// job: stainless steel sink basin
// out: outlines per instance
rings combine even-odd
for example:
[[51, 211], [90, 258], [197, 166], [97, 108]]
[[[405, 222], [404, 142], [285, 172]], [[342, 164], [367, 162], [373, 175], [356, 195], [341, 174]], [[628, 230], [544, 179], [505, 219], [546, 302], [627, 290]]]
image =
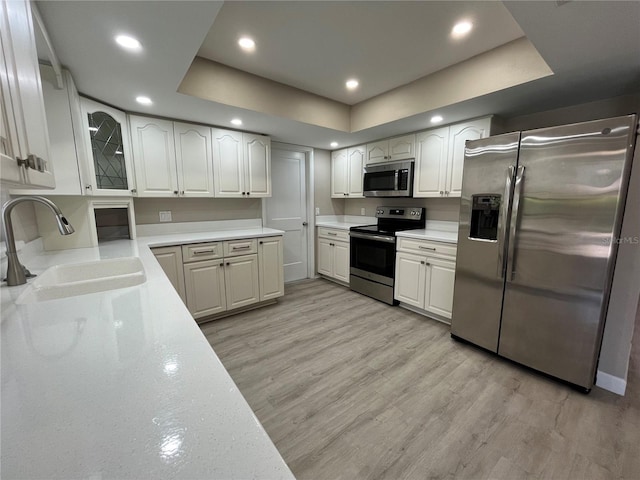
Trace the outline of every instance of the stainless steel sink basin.
[[60, 265], [49, 268], [33, 281], [30, 285], [16, 300], [16, 304], [24, 304], [88, 294], [139, 285], [146, 281], [146, 275], [140, 259], [136, 257], [121, 258], [74, 264]]

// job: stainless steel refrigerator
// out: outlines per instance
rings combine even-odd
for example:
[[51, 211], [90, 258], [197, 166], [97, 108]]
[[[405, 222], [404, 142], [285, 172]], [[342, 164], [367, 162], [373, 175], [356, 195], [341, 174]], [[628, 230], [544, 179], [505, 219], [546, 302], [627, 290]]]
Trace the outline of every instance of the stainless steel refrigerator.
[[588, 391], [593, 386], [601, 342], [636, 136], [637, 117], [631, 115], [570, 125], [505, 134], [466, 143], [451, 331], [453, 337], [465, 340], [519, 363], [571, 383]]

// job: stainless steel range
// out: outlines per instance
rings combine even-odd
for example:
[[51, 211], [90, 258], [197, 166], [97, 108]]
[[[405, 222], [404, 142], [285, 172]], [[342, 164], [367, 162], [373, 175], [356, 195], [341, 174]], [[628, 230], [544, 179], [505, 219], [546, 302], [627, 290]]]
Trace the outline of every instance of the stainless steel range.
[[396, 245], [396, 238], [395, 233], [398, 231], [425, 228], [425, 209], [420, 207], [386, 207], [382, 206], [377, 208], [376, 215], [378, 221], [377, 225], [350, 228], [350, 288], [355, 291], [395, 306], [398, 302], [394, 300], [394, 288]]

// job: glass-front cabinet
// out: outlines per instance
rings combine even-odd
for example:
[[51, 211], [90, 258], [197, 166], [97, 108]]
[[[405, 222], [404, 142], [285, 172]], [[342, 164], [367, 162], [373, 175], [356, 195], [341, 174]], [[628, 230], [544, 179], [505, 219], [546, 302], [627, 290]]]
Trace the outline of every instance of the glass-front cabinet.
[[124, 112], [85, 98], [81, 98], [81, 109], [85, 130], [83, 138], [88, 160], [84, 177], [88, 179], [85, 186], [85, 193], [89, 195], [129, 196], [136, 194], [135, 183], [131, 161], [132, 157], [126, 116]]

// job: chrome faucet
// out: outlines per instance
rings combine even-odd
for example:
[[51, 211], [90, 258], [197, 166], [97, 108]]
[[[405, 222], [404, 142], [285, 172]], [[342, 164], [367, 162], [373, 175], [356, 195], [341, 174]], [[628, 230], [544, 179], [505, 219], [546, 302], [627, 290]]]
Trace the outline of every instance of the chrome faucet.
[[54, 203], [46, 198], [39, 196], [24, 196], [7, 201], [2, 208], [3, 227], [6, 246], [8, 263], [6, 281], [8, 286], [22, 285], [26, 283], [26, 278], [34, 276], [20, 262], [17, 255], [13, 227], [11, 217], [11, 212], [16, 205], [23, 202], [30, 201], [40, 203], [48, 207], [54, 213], [59, 231], [62, 235], [71, 235], [75, 230], [69, 223], [60, 210]]

